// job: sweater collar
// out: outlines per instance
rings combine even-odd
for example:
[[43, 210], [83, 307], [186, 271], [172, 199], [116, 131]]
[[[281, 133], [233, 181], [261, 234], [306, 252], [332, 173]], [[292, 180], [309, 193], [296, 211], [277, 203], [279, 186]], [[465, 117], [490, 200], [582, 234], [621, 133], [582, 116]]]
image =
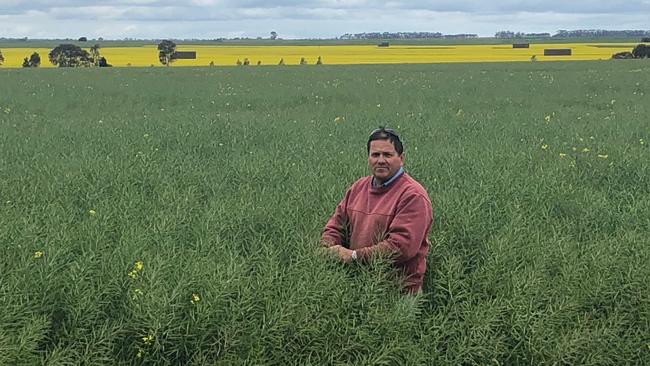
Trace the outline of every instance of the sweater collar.
[[402, 166], [391, 178], [380, 185], [375, 185], [375, 180], [374, 175], [371, 182], [371, 186], [375, 188], [384, 188], [388, 187], [396, 181], [400, 176], [404, 174], [404, 170]]

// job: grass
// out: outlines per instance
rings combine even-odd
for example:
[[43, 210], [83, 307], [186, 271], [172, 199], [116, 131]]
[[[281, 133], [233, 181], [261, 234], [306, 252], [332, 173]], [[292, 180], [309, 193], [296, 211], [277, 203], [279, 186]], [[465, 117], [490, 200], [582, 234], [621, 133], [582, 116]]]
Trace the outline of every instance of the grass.
[[[0, 364], [171, 364], [259, 365], [546, 364], [650, 364], [650, 250], [647, 245], [650, 222], [650, 177], [647, 123], [649, 90], [642, 78], [650, 69], [645, 61], [602, 62], [315, 67], [0, 70], [0, 328]], [[407, 171], [428, 188], [436, 213], [424, 292], [420, 297], [402, 297], [396, 289], [399, 281], [386, 263], [346, 267], [318, 255], [319, 232], [350, 184], [367, 173], [365, 150], [366, 134], [380, 124], [400, 129], [405, 141]]]

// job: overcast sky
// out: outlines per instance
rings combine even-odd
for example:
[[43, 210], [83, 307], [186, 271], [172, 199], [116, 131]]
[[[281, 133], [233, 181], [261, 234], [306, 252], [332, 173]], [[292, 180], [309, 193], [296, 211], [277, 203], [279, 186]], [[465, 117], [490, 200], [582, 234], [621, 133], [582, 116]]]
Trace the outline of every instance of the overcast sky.
[[499, 30], [554, 33], [560, 29], [650, 29], [650, 0], [498, 0], [494, 1], [446, 0], [434, 1], [412, 0], [379, 1], [375, 0], [116, 0], [0, 0], [0, 37], [59, 38], [76, 38], [80, 37], [112, 39], [133, 38], [197, 38], [204, 39], [242, 37], [268, 37], [271, 31], [276, 31], [281, 38], [334, 38], [346, 33], [414, 31], [440, 32], [445, 34], [462, 33], [475, 33], [481, 36], [491, 36]]

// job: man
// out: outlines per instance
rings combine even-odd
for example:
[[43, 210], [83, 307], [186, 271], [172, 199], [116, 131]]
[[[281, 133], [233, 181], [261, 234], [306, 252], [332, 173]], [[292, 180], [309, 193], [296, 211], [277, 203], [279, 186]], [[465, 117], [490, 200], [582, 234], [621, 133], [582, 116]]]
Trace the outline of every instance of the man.
[[417, 293], [421, 291], [426, 267], [426, 259], [429, 248], [428, 234], [433, 221], [432, 206], [427, 192], [416, 180], [404, 172], [403, 165], [404, 160], [402, 143], [398, 134], [393, 129], [379, 128], [372, 132], [367, 142], [368, 162], [372, 175], [358, 180], [348, 190], [323, 230], [321, 243], [345, 263], [354, 261], [367, 262], [377, 255], [387, 255], [393, 257], [395, 266], [405, 274], [405, 291], [409, 293]]

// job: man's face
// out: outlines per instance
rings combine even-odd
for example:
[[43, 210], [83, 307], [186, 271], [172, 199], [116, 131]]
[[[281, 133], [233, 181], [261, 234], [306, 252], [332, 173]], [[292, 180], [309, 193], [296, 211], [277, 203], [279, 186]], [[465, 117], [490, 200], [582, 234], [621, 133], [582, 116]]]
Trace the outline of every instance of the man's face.
[[394, 145], [388, 140], [375, 140], [370, 142], [370, 146], [368, 161], [369, 165], [377, 184], [381, 184], [390, 179], [400, 168], [403, 164], [403, 155], [399, 155], [395, 149]]

